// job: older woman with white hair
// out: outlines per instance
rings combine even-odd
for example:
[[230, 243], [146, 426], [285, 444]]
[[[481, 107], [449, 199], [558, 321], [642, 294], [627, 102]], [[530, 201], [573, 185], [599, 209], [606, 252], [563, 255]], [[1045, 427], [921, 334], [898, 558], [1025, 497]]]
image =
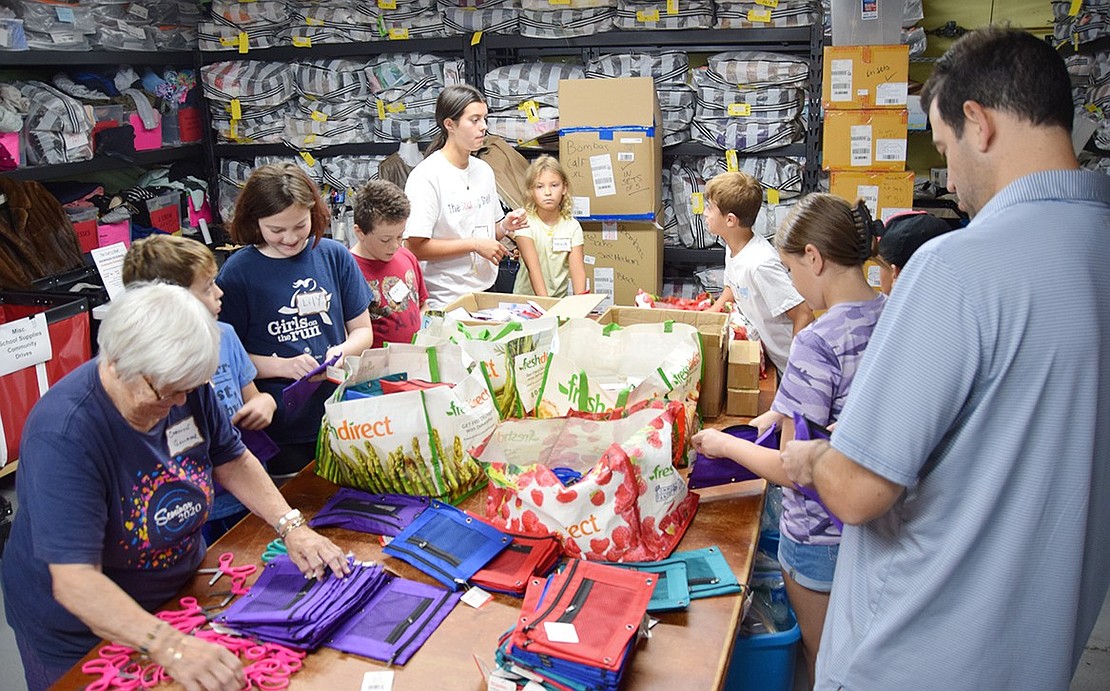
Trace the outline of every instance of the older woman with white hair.
[[192, 577], [206, 554], [201, 532], [213, 496], [213, 478], [284, 536], [290, 556], [307, 577], [323, 577], [328, 569], [340, 577], [350, 572], [343, 551], [305, 525], [302, 517], [288, 505], [256, 458], [244, 447], [207, 382], [218, 367], [220, 334], [212, 314], [186, 289], [161, 283], [134, 286], [115, 300], [98, 334], [99, 355], [58, 382], [34, 407], [23, 430], [17, 485], [18, 509], [1, 567], [6, 614], [16, 634], [29, 688], [33, 691], [50, 686], [103, 638], [144, 651], [186, 689], [242, 689], [245, 680], [238, 657], [219, 646], [180, 633], [149, 613], [174, 596]]

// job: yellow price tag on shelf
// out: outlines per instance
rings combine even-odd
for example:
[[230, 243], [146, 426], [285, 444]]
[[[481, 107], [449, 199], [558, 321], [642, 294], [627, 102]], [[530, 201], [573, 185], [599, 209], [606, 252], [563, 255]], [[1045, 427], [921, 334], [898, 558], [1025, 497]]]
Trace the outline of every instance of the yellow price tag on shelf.
[[738, 172], [739, 170], [737, 150], [732, 149], [728, 149], [725, 151], [726, 165], [728, 172]]
[[779, 0], [755, 0], [755, 4], [771, 8], [777, 8], [779, 4]]
[[317, 134], [314, 133], [306, 135], [305, 140], [305, 144], [309, 144], [314, 143], [317, 138]]
[[236, 37], [220, 37], [219, 41], [222, 46], [229, 47], [233, 47], [238, 45], [239, 39], [237, 35]]
[[549, 4], [555, 6], [567, 6], [571, 5], [571, 0], [549, 0]]
[[385, 120], [387, 117], [384, 101], [378, 98], [377, 103], [377, 112], [379, 120]]
[[244, 54], [248, 53], [249, 49], [249, 38], [247, 32], [240, 32], [238, 35], [238, 51], [240, 54]]
[[691, 194], [691, 211], [695, 214], [700, 214], [704, 213], [704, 194], [700, 192], [695, 192]]
[[745, 117], [751, 115], [751, 105], [747, 103], [730, 103], [727, 107], [727, 115], [734, 117]]
[[315, 166], [316, 161], [310, 152], [306, 151], [301, 151], [300, 155], [305, 162], [309, 167]]
[[312, 120], [319, 122], [327, 122], [328, 118], [327, 114], [320, 111], [313, 110], [310, 116]]
[[1068, 15], [1073, 17], [1079, 14], [1082, 4], [1083, 0], [1072, 0], [1069, 8]]
[[406, 105], [402, 102], [396, 102], [394, 103], [390, 103], [386, 105], [387, 112], [392, 113], [397, 113], [406, 111]]
[[407, 27], [402, 27], [398, 28], [389, 28], [388, 37], [391, 40], [404, 40], [409, 38], [409, 31]]
[[538, 105], [533, 99], [522, 103], [518, 106], [518, 110], [525, 112], [527, 122], [536, 122], [539, 120], [538, 113]]
[[234, 141], [238, 140], [238, 120], [233, 118], [230, 122], [229, 133], [230, 139]]
[[669, 15], [677, 15], [679, 12], [679, 5], [678, 0], [667, 0], [666, 5], [666, 13]]
[[306, 25], [311, 26], [322, 26], [324, 23], [324, 21], [320, 19], [312, 17], [305, 17]]
[[241, 103], [238, 98], [233, 98], [230, 103], [230, 111], [232, 120], [237, 120], [242, 119]]
[[378, 0], [377, 5], [379, 9], [387, 9], [391, 10], [397, 8], [396, 0]]
[[639, 22], [647, 23], [658, 22], [659, 20], [659, 9], [653, 9], [651, 10], [643, 10], [637, 11], [636, 17]]
[[769, 204], [774, 205], [778, 205], [780, 202], [780, 190], [773, 188], [767, 188], [767, 199]]
[[292, 44], [294, 47], [305, 48], [309, 48], [313, 45], [310, 37], [292, 37]]
[[482, 38], [483, 34], [483, 30], [478, 30], [472, 35], [470, 43], [471, 46], [475, 46], [479, 44]]
[[769, 23], [771, 20], [771, 10], [748, 10], [747, 17], [748, 21], [759, 23]]

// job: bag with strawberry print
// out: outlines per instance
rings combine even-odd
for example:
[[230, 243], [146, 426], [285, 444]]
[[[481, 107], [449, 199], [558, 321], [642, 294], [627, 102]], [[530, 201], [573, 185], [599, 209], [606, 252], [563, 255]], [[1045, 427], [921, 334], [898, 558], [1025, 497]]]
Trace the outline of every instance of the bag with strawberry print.
[[675, 451], [683, 446], [674, 434], [684, 414], [684, 406], [676, 401], [640, 409], [620, 419], [599, 420], [576, 417], [503, 421], [486, 445], [475, 451], [489, 478], [486, 518], [499, 527], [527, 534], [553, 533], [560, 537], [567, 556], [599, 561], [652, 561], [665, 558], [674, 550], [696, 512], [698, 501], [674, 466]]

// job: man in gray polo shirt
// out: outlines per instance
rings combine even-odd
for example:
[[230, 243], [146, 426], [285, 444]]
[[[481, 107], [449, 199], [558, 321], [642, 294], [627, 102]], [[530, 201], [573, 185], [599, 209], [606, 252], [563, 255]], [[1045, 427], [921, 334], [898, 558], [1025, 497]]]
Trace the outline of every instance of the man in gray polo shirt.
[[1065, 63], [1048, 44], [1023, 32], [988, 27], [965, 35], [938, 63], [923, 93], [936, 147], [948, 160], [948, 187], [974, 218], [967, 228], [932, 240], [919, 250], [902, 275], [871, 340], [831, 442], [791, 442], [783, 456], [787, 471], [800, 484], [815, 486], [831, 511], [846, 522], [817, 668], [817, 689], [1066, 689], [1099, 612], [1110, 578], [1110, 353], [1110, 284], [1110, 176], [1079, 170], [1070, 139], [1073, 108]]

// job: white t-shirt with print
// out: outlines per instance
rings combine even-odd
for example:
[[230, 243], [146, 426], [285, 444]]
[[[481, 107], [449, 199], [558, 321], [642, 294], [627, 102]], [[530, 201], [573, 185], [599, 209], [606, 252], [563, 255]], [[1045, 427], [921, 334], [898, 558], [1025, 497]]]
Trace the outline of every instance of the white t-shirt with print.
[[[448, 161], [440, 149], [412, 169], [406, 183], [405, 192], [411, 203], [411, 212], [407, 222], [404, 238], [417, 237], [438, 239], [495, 238], [495, 225], [502, 215], [492, 168], [483, 161], [470, 156], [467, 169], [460, 169]], [[428, 307], [441, 308], [464, 294], [487, 290], [497, 278], [497, 265], [472, 252], [460, 257], [420, 262], [428, 294]]]
[[786, 270], [773, 246], [762, 236], [754, 235], [735, 255], [730, 248], [726, 255], [724, 279], [727, 286], [731, 289], [738, 308], [755, 328], [770, 359], [781, 374], [785, 369], [793, 335], [793, 322], [784, 314], [804, 300], [794, 287]]

